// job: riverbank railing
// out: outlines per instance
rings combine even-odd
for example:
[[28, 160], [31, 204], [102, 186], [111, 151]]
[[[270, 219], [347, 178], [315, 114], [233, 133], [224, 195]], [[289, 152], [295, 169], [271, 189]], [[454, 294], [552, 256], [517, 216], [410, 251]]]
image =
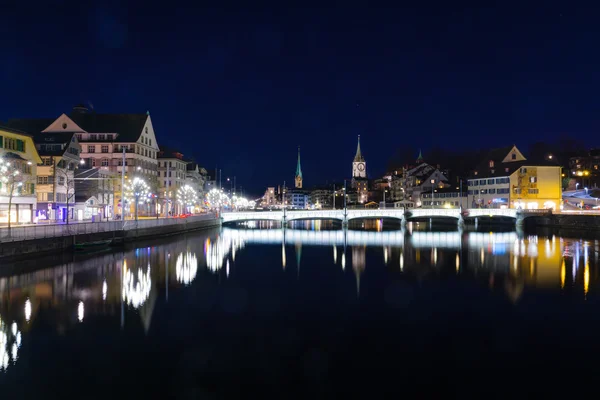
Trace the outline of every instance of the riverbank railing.
[[125, 220], [125, 224], [121, 221], [109, 221], [66, 224], [42, 225], [14, 226], [10, 228], [4, 227], [0, 228], [0, 242], [4, 242], [21, 241], [39, 239], [48, 239], [60, 237], [121, 231], [175, 225], [184, 225], [198, 221], [215, 219], [215, 214], [201, 214], [183, 218], [168, 218], [129, 220]]

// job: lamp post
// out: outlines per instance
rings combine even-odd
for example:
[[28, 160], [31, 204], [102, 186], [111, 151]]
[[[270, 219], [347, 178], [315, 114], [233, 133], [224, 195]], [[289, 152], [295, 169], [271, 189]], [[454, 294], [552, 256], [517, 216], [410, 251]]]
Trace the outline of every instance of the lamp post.
[[431, 182], [430, 180], [432, 187], [432, 194], [431, 198], [432, 198], [431, 204], [431, 208], [435, 207], [434, 206], [433, 198], [434, 196], [434, 189], [435, 179], [431, 179]]

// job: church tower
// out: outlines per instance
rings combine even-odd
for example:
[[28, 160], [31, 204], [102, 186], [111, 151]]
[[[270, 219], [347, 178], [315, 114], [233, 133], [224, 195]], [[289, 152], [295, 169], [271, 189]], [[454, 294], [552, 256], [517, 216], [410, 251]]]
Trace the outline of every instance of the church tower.
[[303, 184], [303, 180], [301, 167], [300, 158], [300, 147], [298, 147], [298, 155], [296, 172], [295, 177], [295, 188], [297, 189], [301, 189]]
[[358, 139], [357, 151], [352, 164], [353, 169], [352, 174], [352, 186], [357, 192], [358, 198], [358, 202], [362, 204], [367, 202], [368, 198], [368, 183], [366, 167], [366, 163], [364, 158], [361, 152], [360, 143], [360, 136], [359, 134]]
[[366, 163], [364, 158], [362, 155], [360, 145], [360, 135], [358, 135], [358, 142], [356, 154], [353, 161], [352, 165], [353, 169], [352, 175], [353, 179], [367, 179], [366, 168]]

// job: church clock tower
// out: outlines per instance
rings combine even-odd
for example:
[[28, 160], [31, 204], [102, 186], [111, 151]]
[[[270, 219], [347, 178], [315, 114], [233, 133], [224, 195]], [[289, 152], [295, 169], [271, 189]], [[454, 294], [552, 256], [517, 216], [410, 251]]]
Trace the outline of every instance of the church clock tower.
[[352, 164], [353, 168], [352, 177], [355, 179], [367, 179], [366, 164], [365, 160], [362, 155], [360, 145], [360, 135], [358, 135], [358, 142], [356, 154]]
[[368, 198], [368, 183], [366, 167], [366, 163], [364, 158], [361, 152], [360, 143], [360, 135], [358, 135], [358, 142], [356, 154], [353, 161], [352, 166], [352, 186], [357, 192], [358, 198], [358, 202], [362, 204], [367, 202]]
[[295, 188], [297, 189], [301, 189], [303, 184], [303, 180], [301, 167], [300, 158], [300, 147], [298, 147], [298, 155], [296, 172], [295, 177]]

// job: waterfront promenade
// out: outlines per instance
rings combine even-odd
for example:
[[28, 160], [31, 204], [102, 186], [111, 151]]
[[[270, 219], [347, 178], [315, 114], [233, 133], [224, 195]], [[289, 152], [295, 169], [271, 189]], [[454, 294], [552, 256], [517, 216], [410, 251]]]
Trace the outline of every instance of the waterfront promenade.
[[77, 222], [66, 224], [43, 224], [20, 226], [14, 226], [9, 229], [5, 227], [0, 228], [0, 243], [62, 237], [124, 231], [129, 231], [139, 229], [168, 227], [171, 226], [185, 226], [196, 222], [215, 219], [215, 215], [211, 213], [195, 215], [185, 218], [159, 218], [118, 221], [86, 222]]

